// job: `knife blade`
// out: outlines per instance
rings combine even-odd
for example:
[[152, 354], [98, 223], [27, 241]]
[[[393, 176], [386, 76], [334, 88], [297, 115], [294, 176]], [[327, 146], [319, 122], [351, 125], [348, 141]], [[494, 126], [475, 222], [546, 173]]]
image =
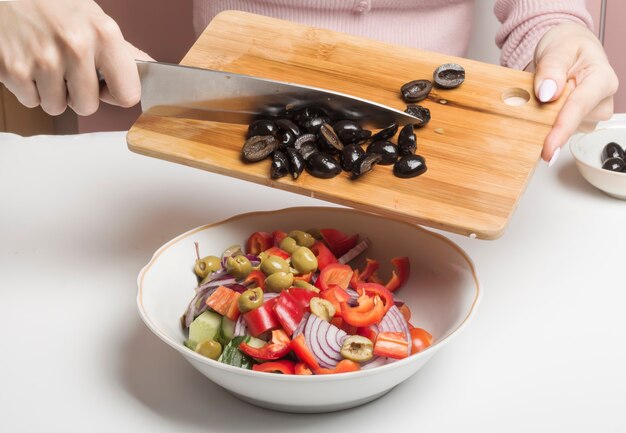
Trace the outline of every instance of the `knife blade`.
[[141, 104], [143, 113], [151, 115], [197, 119], [229, 123], [248, 124], [258, 117], [283, 114], [287, 109], [291, 110], [307, 106], [316, 106], [324, 109], [337, 119], [350, 119], [360, 121], [364, 127], [375, 128], [383, 128], [394, 122], [403, 125], [410, 123], [417, 123], [418, 119], [402, 111], [360, 98], [324, 89], [233, 73], [158, 62], [137, 61], [142, 88]]

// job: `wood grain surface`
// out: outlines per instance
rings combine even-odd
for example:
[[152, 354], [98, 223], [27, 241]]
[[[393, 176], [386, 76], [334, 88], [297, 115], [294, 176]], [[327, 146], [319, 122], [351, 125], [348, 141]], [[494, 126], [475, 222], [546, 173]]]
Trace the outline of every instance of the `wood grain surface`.
[[[540, 105], [532, 95], [532, 74], [460, 58], [383, 43], [363, 38], [241, 12], [230, 11], [217, 15], [180, 64], [239, 73], [315, 86], [354, 95], [400, 109], [406, 106], [399, 96], [400, 85], [415, 79], [432, 79], [433, 70], [442, 63], [456, 62], [466, 69], [466, 80], [459, 88], [451, 90], [433, 89], [428, 99], [419, 103], [431, 110], [432, 119], [426, 127], [416, 130], [419, 154], [426, 158], [427, 173], [412, 179], [401, 179], [393, 176], [391, 166], [379, 166], [355, 182], [345, 172], [333, 179], [317, 179], [305, 173], [296, 180], [287, 177], [277, 180], [269, 179], [270, 160], [248, 165], [240, 161], [240, 154], [247, 126], [193, 120], [142, 115], [128, 133], [127, 139], [130, 151], [302, 194], [410, 222], [485, 239], [495, 239], [501, 235], [515, 208], [539, 159], [543, 142], [560, 108], [561, 102]], [[509, 106], [502, 101], [505, 96], [522, 92], [530, 96], [529, 102], [522, 106]]]

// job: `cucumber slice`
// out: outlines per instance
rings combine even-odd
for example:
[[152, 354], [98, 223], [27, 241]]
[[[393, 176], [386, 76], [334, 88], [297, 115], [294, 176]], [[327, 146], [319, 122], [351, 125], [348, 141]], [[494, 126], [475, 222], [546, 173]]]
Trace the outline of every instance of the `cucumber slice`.
[[223, 315], [221, 322], [221, 333], [220, 340], [223, 345], [227, 344], [234, 338], [234, 334], [236, 321], [231, 320], [224, 316]]
[[196, 318], [191, 324], [189, 328], [189, 337], [187, 347], [194, 346], [208, 340], [213, 340], [220, 335], [219, 334], [221, 325], [221, 316], [215, 312], [209, 311], [205, 311]]
[[248, 338], [250, 338], [247, 342], [248, 345], [253, 347], [256, 348], [261, 348], [267, 344], [267, 342], [258, 338], [256, 338], [251, 336]]

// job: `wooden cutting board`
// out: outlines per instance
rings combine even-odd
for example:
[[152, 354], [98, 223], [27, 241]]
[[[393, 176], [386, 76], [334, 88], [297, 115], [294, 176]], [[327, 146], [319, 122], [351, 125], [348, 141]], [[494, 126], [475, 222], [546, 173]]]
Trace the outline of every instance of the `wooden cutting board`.
[[[466, 70], [466, 80], [459, 88], [451, 90], [433, 89], [428, 99], [419, 103], [431, 110], [432, 119], [426, 127], [416, 130], [419, 154], [426, 158], [427, 172], [417, 178], [401, 179], [392, 175], [392, 166], [376, 166], [373, 171], [353, 182], [345, 172], [333, 179], [317, 179], [304, 172], [297, 181], [287, 177], [272, 181], [269, 176], [270, 159], [254, 164], [241, 163], [240, 154], [247, 126], [142, 115], [130, 130], [127, 139], [130, 150], [142, 154], [376, 213], [393, 218], [484, 239], [494, 239], [501, 235], [515, 208], [539, 159], [543, 142], [562, 103], [539, 105], [533, 96], [533, 76], [529, 73], [440, 54], [392, 45], [367, 39], [246, 13], [230, 11], [219, 14], [210, 24], [180, 64], [245, 74], [314, 86], [350, 94], [403, 110], [406, 105], [399, 96], [400, 85], [415, 79], [432, 79], [432, 73], [438, 65], [451, 62], [461, 64]], [[509, 106], [502, 100], [511, 95], [525, 95], [531, 99], [524, 106]]]

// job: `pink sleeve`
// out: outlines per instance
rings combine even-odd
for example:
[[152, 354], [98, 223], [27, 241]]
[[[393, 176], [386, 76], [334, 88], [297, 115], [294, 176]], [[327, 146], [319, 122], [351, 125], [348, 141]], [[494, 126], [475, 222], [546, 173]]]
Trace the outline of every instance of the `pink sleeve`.
[[568, 21], [580, 23], [592, 29], [593, 23], [590, 15], [586, 9], [584, 0], [498, 0], [495, 4], [494, 9], [495, 15], [502, 24], [496, 36], [496, 44], [502, 49], [501, 56], [501, 64], [516, 69], [523, 69], [533, 60], [535, 47], [545, 32], [556, 25]]

